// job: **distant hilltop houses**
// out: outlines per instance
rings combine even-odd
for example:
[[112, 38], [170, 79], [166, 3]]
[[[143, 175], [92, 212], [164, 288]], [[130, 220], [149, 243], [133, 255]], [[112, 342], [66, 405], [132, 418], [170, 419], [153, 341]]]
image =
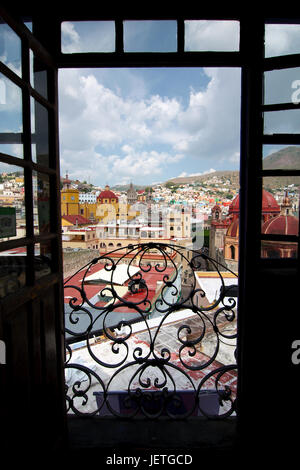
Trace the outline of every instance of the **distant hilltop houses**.
[[61, 197], [62, 236], [63, 248], [75, 249], [84, 248], [97, 250], [102, 254], [116, 249], [121, 251], [131, 244], [144, 243], [152, 239], [158, 239], [166, 243], [174, 239], [191, 244], [191, 213], [179, 207], [172, 210], [165, 206], [160, 206], [152, 203], [152, 190], [135, 190], [132, 183], [126, 192], [113, 192], [107, 184], [103, 190], [94, 193], [95, 197], [88, 200], [81, 200], [79, 191], [66, 174], [62, 182]]
[[[126, 189], [114, 191], [107, 185], [102, 189], [98, 188], [90, 192], [81, 193], [77, 185], [69, 180], [68, 175], [64, 178], [61, 193], [61, 205], [63, 236], [63, 247], [68, 248], [78, 248], [82, 247], [95, 249], [102, 253], [110, 252], [116, 249], [122, 251], [128, 245], [146, 242], [150, 239], [156, 239], [166, 243], [175, 241], [194, 249], [206, 248], [212, 258], [221, 262], [230, 269], [237, 273], [239, 250], [239, 200], [238, 187], [231, 183], [231, 174], [210, 174], [202, 181], [183, 183], [170, 181], [142, 189], [135, 188], [132, 182]], [[263, 190], [262, 223], [263, 233], [286, 233], [291, 234], [298, 230], [298, 220], [296, 216], [299, 205], [299, 190], [292, 183], [287, 190], [277, 189]], [[294, 244], [269, 244], [266, 242], [262, 244], [262, 257], [295, 257], [296, 253]]]
[[[212, 258], [219, 260], [232, 270], [237, 271], [239, 251], [239, 190], [237, 172], [216, 172], [191, 178], [180, 178], [143, 187], [132, 184], [112, 188], [108, 185], [100, 188], [84, 181], [71, 179], [67, 172], [61, 181], [61, 210], [62, 242], [63, 248], [68, 250], [91, 249], [101, 254], [117, 250], [121, 251], [131, 244], [145, 243], [152, 239], [167, 243], [176, 242], [197, 250], [205, 248]], [[262, 223], [262, 232], [266, 234], [298, 234], [299, 186], [295, 180], [279, 180], [268, 177], [268, 183], [263, 192]], [[3, 171], [0, 175], [0, 208], [13, 208], [15, 220], [15, 235], [13, 229], [9, 238], [26, 236], [24, 185], [24, 172], [7, 173]], [[46, 179], [33, 178], [33, 213], [36, 230], [42, 231], [49, 223], [49, 187]], [[262, 257], [296, 257], [296, 247], [292, 244], [274, 244], [264, 241], [262, 245]], [[274, 164], [274, 155], [265, 159], [268, 165]], [[295, 150], [290, 149], [288, 154], [294, 156]]]

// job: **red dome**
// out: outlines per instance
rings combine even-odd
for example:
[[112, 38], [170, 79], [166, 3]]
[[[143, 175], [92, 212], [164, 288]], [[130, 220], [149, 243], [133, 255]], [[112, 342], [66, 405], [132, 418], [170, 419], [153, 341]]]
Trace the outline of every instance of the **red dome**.
[[63, 184], [70, 184], [71, 182], [71, 181], [68, 177], [68, 173], [66, 173], [66, 177], [62, 179]]
[[298, 235], [299, 227], [299, 221], [296, 217], [289, 215], [280, 215], [270, 219], [263, 224], [262, 229], [262, 233], [267, 234], [293, 235]]
[[[275, 213], [279, 214], [280, 212], [280, 207], [273, 196], [270, 193], [263, 189], [262, 192], [262, 213]], [[233, 213], [234, 214], [238, 214], [239, 212], [239, 195], [237, 195], [232, 202], [229, 207], [229, 214]]]
[[233, 200], [231, 204], [229, 206], [229, 214], [232, 213], [239, 213], [239, 195], [237, 195]]
[[108, 190], [105, 190], [100, 193], [99, 198], [116, 198], [116, 196], [112, 191]]
[[110, 199], [108, 200], [115, 199], [117, 203], [118, 202], [118, 198], [115, 194], [115, 193], [110, 190], [106, 188], [106, 189], [102, 191], [99, 195], [97, 199], [100, 202], [102, 202], [103, 199]]
[[232, 237], [236, 237], [236, 239], [239, 235], [239, 219], [237, 218], [235, 218], [230, 225], [227, 230], [226, 235], [227, 236]]

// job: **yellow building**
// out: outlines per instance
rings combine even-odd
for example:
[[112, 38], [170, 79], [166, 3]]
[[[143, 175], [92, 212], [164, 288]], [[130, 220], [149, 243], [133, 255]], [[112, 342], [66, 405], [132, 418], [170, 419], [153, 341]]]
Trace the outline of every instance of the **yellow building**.
[[20, 184], [24, 184], [24, 177], [22, 176], [17, 177], [15, 178], [15, 182]]
[[81, 203], [79, 201], [79, 190], [71, 187], [71, 179], [70, 181], [67, 174], [66, 177], [63, 181], [63, 187], [61, 191], [61, 216], [81, 216], [89, 220], [90, 223], [105, 223], [116, 222], [116, 220], [121, 220], [125, 222], [132, 219], [139, 214], [139, 212], [131, 211], [129, 204], [120, 202], [117, 196], [106, 186], [104, 191], [101, 192], [98, 197], [96, 203], [85, 202]]
[[63, 181], [63, 187], [61, 191], [61, 216], [68, 215], [80, 215], [79, 206], [79, 192], [77, 189], [71, 188], [71, 182], [68, 178], [68, 174], [66, 174], [66, 178]]
[[104, 190], [101, 192], [97, 198], [97, 204], [96, 217], [97, 221], [102, 221], [100, 222], [108, 223], [116, 220], [119, 209], [119, 203], [118, 198], [115, 193], [110, 190], [108, 185], [106, 185]]
[[97, 212], [97, 203], [91, 203], [85, 202], [79, 204], [79, 214], [92, 222], [96, 222], [97, 220], [96, 214]]

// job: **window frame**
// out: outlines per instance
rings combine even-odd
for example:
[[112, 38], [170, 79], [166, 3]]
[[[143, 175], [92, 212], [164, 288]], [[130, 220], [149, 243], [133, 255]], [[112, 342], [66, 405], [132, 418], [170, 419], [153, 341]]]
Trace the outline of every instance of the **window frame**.
[[[265, 25], [269, 21], [261, 15], [257, 17], [254, 26], [245, 15], [231, 16], [222, 16], [222, 18], [240, 21], [240, 50], [235, 52], [184, 52], [184, 20], [189, 19], [206, 19], [199, 15], [181, 16], [170, 15], [166, 16], [152, 15], [151, 19], [177, 19], [177, 37], [178, 43], [177, 52], [169, 53], [136, 53], [124, 52], [122, 20], [130, 19], [130, 15], [125, 16], [119, 15], [116, 21], [116, 51], [112, 53], [61, 54], [59, 41], [56, 51], [58, 68], [83, 68], [104, 67], [111, 68], [128, 67], [239, 67], [241, 71], [241, 110], [240, 155], [240, 193], [239, 268], [239, 309], [237, 351], [238, 375], [238, 393], [237, 416], [247, 415], [247, 400], [243, 397], [247, 395], [247, 382], [242, 372], [243, 355], [251, 340], [251, 331], [246, 329], [247, 318], [251, 313], [252, 293], [257, 290], [256, 279], [252, 272], [267, 270], [287, 270], [293, 275], [299, 271], [300, 256], [296, 259], [262, 259], [261, 254], [261, 241], [264, 237], [261, 233], [261, 212], [262, 196], [262, 177], [269, 173], [262, 169], [262, 145], [269, 142], [276, 143], [280, 137], [275, 136], [269, 137], [263, 135], [263, 127], [262, 112], [267, 109], [263, 102], [264, 72], [275, 67], [287, 66], [292, 67], [299, 65], [299, 56], [272, 58], [264, 59], [264, 43]], [[280, 18], [273, 21], [280, 23], [291, 22], [300, 23], [300, 20]], [[61, 21], [72, 20], [72, 16], [64, 15], [58, 19], [57, 30]], [[298, 137], [290, 136], [289, 143], [300, 142]], [[99, 14], [96, 19], [104, 19]], [[208, 19], [218, 19], [212, 15]], [[298, 254], [300, 240], [298, 236]], [[110, 15], [107, 19], [114, 18]], [[281, 136], [280, 141], [285, 139]]]
[[[17, 239], [13, 239], [6, 241], [0, 241], [0, 252], [20, 247], [26, 247], [27, 251], [26, 276], [26, 286], [33, 286], [35, 282], [34, 253], [34, 246], [39, 243], [44, 244], [48, 243], [51, 248], [52, 257], [51, 262], [51, 273], [57, 273], [62, 272], [61, 251], [61, 226], [60, 207], [53, 202], [60, 199], [60, 179], [58, 133], [58, 112], [57, 81], [57, 69], [54, 60], [30, 32], [27, 27], [21, 24], [1, 8], [0, 15], [20, 40], [21, 44], [21, 77], [0, 61], [0, 72], [22, 91], [22, 116], [23, 128], [22, 133], [14, 135], [10, 134], [0, 136], [1, 143], [14, 143], [16, 138], [23, 143], [23, 159], [0, 151], [0, 162], [6, 164], [18, 167], [24, 171], [24, 179], [26, 215], [26, 235]], [[34, 161], [32, 153], [32, 144], [34, 140], [31, 128], [32, 112], [31, 113], [32, 99], [48, 111], [48, 165], [46, 166]], [[36, 175], [37, 179], [39, 174], [49, 178], [49, 231], [37, 235], [34, 230], [33, 183], [33, 176]], [[34, 56], [44, 64], [47, 78], [47, 99], [33, 87], [31, 73], [31, 60], [34, 64]], [[43, 282], [47, 282], [46, 278]]]
[[[298, 260], [273, 260], [261, 259], [260, 254], [261, 235], [260, 230], [261, 214], [257, 207], [261, 207], [262, 179], [262, 159], [261, 150], [264, 143], [278, 143], [278, 136], [267, 137], [263, 136], [262, 117], [263, 105], [262, 101], [263, 81], [263, 72], [271, 68], [292, 67], [298, 66], [299, 56], [282, 57], [263, 59], [264, 19], [258, 17], [254, 28], [252, 21], [250, 25], [247, 18], [239, 16], [232, 18], [240, 21], [240, 51], [215, 53], [197, 52], [184, 52], [184, 19], [204, 19], [197, 15], [185, 17], [177, 16], [178, 24], [178, 49], [176, 53], [145, 54], [141, 53], [124, 53], [122, 35], [122, 15], [117, 17], [116, 53], [60, 54], [60, 22], [73, 19], [67, 15], [56, 14], [50, 21], [46, 18], [36, 18], [36, 35], [53, 54], [55, 62], [53, 69], [55, 74], [55, 68], [83, 67], [201, 67], [205, 66], [226, 67], [240, 67], [242, 71], [241, 124], [240, 196], [239, 287], [239, 309], [238, 334], [238, 366], [242, 365], [245, 360], [242, 353], [248, 348], [251, 337], [250, 328], [245, 328], [247, 316], [251, 318], [252, 310], [251, 299], [256, 287], [252, 269], [275, 268], [287, 267], [292, 270], [299, 267], [299, 236], [298, 240]], [[52, 104], [31, 88], [28, 80], [21, 79], [3, 65], [0, 65], [0, 71], [4, 70], [6, 75], [12, 78], [24, 91], [24, 99], [27, 104], [27, 116], [25, 120], [28, 129], [31, 117], [28, 113], [30, 96], [34, 96], [38, 101], [51, 109], [52, 132], [56, 142], [55, 156], [57, 160], [47, 168], [43, 168], [32, 162], [28, 137], [24, 144], [28, 147], [23, 160], [1, 154], [0, 160], [20, 166], [24, 168], [31, 195], [27, 196], [30, 208], [28, 232], [25, 238], [5, 243], [0, 249], [8, 249], [14, 246], [28, 246], [31, 251], [35, 243], [45, 239], [40, 236], [34, 236], [31, 228], [33, 223], [32, 208], [32, 174], [33, 170], [45, 172], [57, 181], [52, 188], [59, 194], [58, 130], [57, 121], [57, 95]], [[21, 36], [24, 44], [22, 54], [26, 59], [26, 74], [29, 75], [29, 48], [40, 52], [40, 45], [31, 34], [23, 28]], [[238, 376], [238, 413], [247, 410], [247, 381], [241, 367]], [[59, 214], [55, 213], [51, 218], [52, 230], [47, 237], [52, 240], [59, 246], [60, 236]], [[42, 56], [53, 66], [53, 61], [45, 52], [41, 52]], [[111, 15], [105, 16], [98, 14], [93, 19], [111, 18]], [[281, 18], [278, 22], [285, 23], [287, 19]], [[20, 31], [20, 26], [12, 29]], [[58, 269], [62, 274], [62, 265]], [[7, 20], [11, 26], [13, 21]], [[288, 143], [292, 142], [289, 135]], [[85, 425], [90, 424], [85, 419]], [[298, 138], [293, 141], [299, 143]]]

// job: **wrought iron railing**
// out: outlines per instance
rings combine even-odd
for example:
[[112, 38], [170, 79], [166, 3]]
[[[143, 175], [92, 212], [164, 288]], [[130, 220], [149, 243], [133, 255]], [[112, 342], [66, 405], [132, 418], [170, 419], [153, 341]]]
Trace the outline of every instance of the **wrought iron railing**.
[[[95, 258], [65, 281], [66, 387], [67, 412], [79, 415], [112, 415], [120, 417], [160, 417], [183, 418], [202, 415], [220, 419], [235, 413], [237, 373], [235, 357], [236, 323], [236, 285], [228, 286], [233, 280], [226, 281], [224, 272], [230, 272], [233, 278], [238, 276], [203, 253], [194, 251], [179, 245], [152, 242], [144, 244], [130, 245], [124, 254], [120, 248]], [[212, 278], [216, 289], [216, 276], [219, 284], [212, 299], [208, 294]], [[226, 360], [219, 360], [222, 348], [227, 350]], [[215, 273], [205, 271], [208, 265], [215, 267]], [[201, 284], [201, 271], [208, 288]], [[230, 348], [234, 351], [227, 359]]]

